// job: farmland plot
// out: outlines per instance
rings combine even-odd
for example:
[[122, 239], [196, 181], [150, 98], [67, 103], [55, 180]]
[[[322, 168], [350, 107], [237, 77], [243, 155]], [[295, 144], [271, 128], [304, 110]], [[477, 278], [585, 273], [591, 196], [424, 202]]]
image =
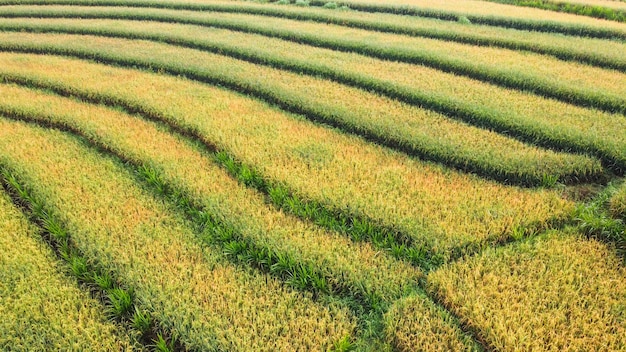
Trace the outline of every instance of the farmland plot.
[[0, 311], [11, 318], [0, 323], [0, 347], [11, 350], [55, 349], [70, 350], [247, 351], [331, 350], [336, 351], [626, 350], [625, 194], [626, 146], [626, 23], [483, 1], [421, 2], [302, 2], [294, 4], [229, 1], [53, 0], [4, 0], [0, 4], [0, 245], [3, 250], [0, 291]]

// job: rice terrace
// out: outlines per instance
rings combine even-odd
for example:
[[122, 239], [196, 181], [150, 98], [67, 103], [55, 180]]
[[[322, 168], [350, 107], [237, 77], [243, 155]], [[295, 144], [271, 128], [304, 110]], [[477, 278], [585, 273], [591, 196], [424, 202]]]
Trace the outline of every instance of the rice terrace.
[[626, 0], [0, 0], [0, 351], [626, 351]]

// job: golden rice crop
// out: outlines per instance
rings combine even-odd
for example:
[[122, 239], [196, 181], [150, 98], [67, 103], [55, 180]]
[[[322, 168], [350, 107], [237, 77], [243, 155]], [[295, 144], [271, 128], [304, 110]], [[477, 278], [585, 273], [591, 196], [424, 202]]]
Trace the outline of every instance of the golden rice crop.
[[587, 5], [596, 6], [615, 9], [626, 10], [626, 2], [619, 0], [561, 0], [560, 2], [564, 3], [579, 4]]
[[[277, 29], [283, 29], [296, 33], [309, 34], [319, 37], [346, 40], [383, 48], [426, 53], [475, 66], [498, 71], [504, 75], [520, 75], [534, 79], [556, 83], [582, 91], [601, 92], [621, 100], [626, 93], [626, 74], [610, 70], [606, 70], [572, 62], [567, 62], [541, 55], [498, 48], [490, 48], [447, 42], [426, 38], [420, 38], [384, 33], [378, 33], [355, 28], [348, 28], [330, 24], [324, 24], [267, 17], [255, 16], [254, 21], [255, 25], [261, 25]], [[236, 14], [222, 13], [219, 18], [228, 19], [242, 18]], [[243, 19], [244, 23], [251, 21]]]
[[579, 237], [571, 229], [498, 249], [488, 249], [478, 256], [447, 265], [428, 276], [430, 291], [440, 296], [445, 305], [461, 317], [462, 321], [478, 330], [480, 337], [495, 349], [503, 351], [533, 350], [538, 351], [575, 351], [582, 350], [605, 351], [626, 351], [626, 271], [620, 258], [604, 244]]
[[[358, 25], [391, 30], [405, 29], [423, 34], [418, 36], [440, 35], [452, 41], [459, 40], [460, 37], [479, 38], [485, 42], [518, 44], [527, 47], [547, 50], [551, 52], [570, 53], [574, 57], [597, 57], [606, 61], [626, 64], [626, 43], [581, 37], [556, 35], [548, 33], [526, 31], [483, 25], [474, 25], [470, 26], [460, 23], [414, 16], [402, 16], [389, 14], [352, 11], [330, 11], [313, 7], [298, 7], [278, 6], [267, 4], [262, 5], [248, 2], [246, 6], [255, 9], [270, 9], [283, 12], [293, 16], [321, 16], [340, 23], [354, 22], [354, 27]], [[156, 8], [143, 8], [139, 10], [127, 7], [71, 6], [29, 6], [25, 5], [15, 6], [0, 6], [0, 15], [10, 14], [35, 15], [43, 11], [50, 13], [79, 14], [83, 15], [95, 13], [120, 16], [130, 14], [140, 14], [147, 17], [178, 20], [183, 22], [194, 21], [218, 21], [225, 23], [238, 24], [245, 28], [256, 27], [257, 16], [242, 14], [224, 17], [224, 13], [205, 11], [171, 10]], [[223, 3], [228, 6], [233, 3]]]
[[428, 240], [437, 253], [470, 243], [478, 244], [508, 236], [518, 226], [544, 224], [552, 219], [567, 216], [574, 204], [562, 199], [557, 191], [524, 189], [504, 186], [434, 165], [413, 160], [401, 154], [378, 147], [278, 111], [252, 99], [183, 79], [93, 64], [78, 60], [55, 57], [2, 53], [0, 68], [3, 72], [66, 86], [76, 91], [122, 99], [132, 105], [145, 107], [178, 125], [198, 131], [206, 141], [230, 152], [243, 162], [252, 166], [268, 178], [280, 181], [304, 197], [318, 200], [334, 209], [358, 212], [391, 227], [397, 226], [419, 241]]
[[0, 349], [4, 351], [65, 350], [83, 351], [122, 350], [132, 350], [136, 341], [106, 319], [103, 306], [78, 287], [76, 282], [63, 274], [63, 269], [49, 248], [39, 240], [37, 232], [11, 203], [10, 198], [0, 189], [0, 278]]
[[[459, 14], [470, 14], [474, 15], [503, 17], [513, 19], [521, 19], [535, 21], [544, 21], [557, 22], [572, 24], [581, 24], [592, 27], [599, 28], [609, 28], [621, 31], [626, 33], [626, 24], [581, 16], [538, 9], [527, 7], [521, 7], [483, 1], [478, 4], [472, 0], [454, 0], [438, 1], [434, 2], [426, 0], [345, 0], [344, 2], [348, 4], [353, 3], [368, 3], [380, 5], [407, 5], [427, 9], [448, 11]], [[194, 2], [208, 2], [205, 0], [197, 0]]]
[[[385, 33], [379, 33], [361, 29], [304, 21], [296, 21], [269, 17], [255, 16], [254, 20], [255, 26], [262, 26], [301, 35], [306, 35], [341, 42], [359, 43], [359, 45], [393, 51], [397, 51], [407, 55], [414, 55], [436, 57], [451, 64], [465, 66], [487, 71], [502, 77], [522, 77], [529, 81], [538, 82], [561, 89], [569, 89], [578, 94], [599, 94], [605, 98], [623, 102], [626, 94], [626, 87], [623, 83], [626, 79], [626, 74], [572, 62], [565, 62], [558, 59], [536, 54], [505, 49], [484, 47], [442, 41], [426, 38], [421, 38]], [[219, 13], [220, 19], [239, 19], [243, 23], [250, 23], [250, 19], [237, 14]]]
[[480, 350], [457, 329], [451, 324], [442, 324], [442, 321], [451, 320], [450, 314], [432, 305], [426, 305], [420, 296], [412, 296], [396, 301], [386, 316], [386, 335], [391, 344], [399, 351], [405, 352], [418, 350], [425, 351], [465, 351]]
[[187, 348], [201, 350], [223, 349], [228, 350], [308, 350], [331, 347], [333, 343], [351, 335], [354, 325], [348, 312], [334, 304], [323, 305], [313, 302], [307, 295], [294, 292], [269, 277], [238, 269], [222, 261], [221, 255], [199, 245], [191, 229], [161, 201], [148, 195], [136, 185], [134, 177], [118, 164], [62, 133], [2, 120], [0, 124], [0, 161], [5, 165], [64, 223], [76, 245], [87, 258], [112, 271], [121, 282], [133, 288], [138, 301], [164, 326], [171, 330]]
[[[168, 38], [178, 38], [238, 49], [267, 58], [280, 58], [307, 67], [312, 62], [323, 70], [331, 70], [378, 81], [408, 91], [420, 91], [430, 96], [450, 99], [458, 105], [505, 120], [554, 137], [594, 145], [626, 163], [626, 137], [612, 132], [626, 129], [626, 120], [619, 116], [578, 107], [526, 93], [506, 89], [429, 68], [402, 63], [382, 61], [356, 54], [345, 53], [302, 45], [275, 39], [223, 30], [149, 22], [136, 22], [108, 20], [0, 20], [0, 24], [10, 23], [62, 25], [71, 28], [89, 28], [95, 30], [122, 28], [129, 33], [167, 34]], [[563, 175], [578, 172], [581, 177], [585, 170], [598, 170], [600, 166], [582, 158], [535, 148], [489, 132], [448, 120], [439, 115], [412, 108], [386, 99], [375, 98], [371, 95], [342, 90], [332, 83], [320, 84], [301, 78], [297, 81], [287, 78], [286, 83], [275, 89], [302, 91], [306, 85], [309, 89], [308, 96], [319, 99], [311, 104], [320, 105], [332, 101], [328, 108], [336, 109], [337, 104], [347, 106], [342, 112], [355, 112], [354, 123], [408, 141], [423, 140], [422, 144], [435, 145], [460, 159], [483, 163], [497, 170], [506, 170], [510, 173], [540, 175], [558, 172]], [[492, 160], [497, 160], [497, 166], [493, 166]], [[245, 75], [252, 75], [247, 69]], [[310, 87], [320, 87], [315, 91]]]
[[248, 190], [189, 144], [157, 128], [153, 123], [107, 108], [80, 103], [72, 100], [12, 86], [0, 85], [0, 95], [4, 96], [0, 104], [0, 110], [15, 112], [38, 121], [59, 123], [76, 128], [97, 141], [129, 159], [144, 165], [151, 165], [160, 171], [165, 181], [190, 195], [194, 202], [201, 204], [219, 218], [223, 218], [245, 236], [272, 249], [292, 256], [326, 272], [340, 284], [362, 288], [366, 292], [372, 292], [382, 299], [391, 300], [397, 298], [405, 291], [411, 290], [422, 275], [420, 271], [379, 252], [366, 243], [353, 243], [344, 236], [326, 231], [268, 207], [261, 196], [253, 191]]

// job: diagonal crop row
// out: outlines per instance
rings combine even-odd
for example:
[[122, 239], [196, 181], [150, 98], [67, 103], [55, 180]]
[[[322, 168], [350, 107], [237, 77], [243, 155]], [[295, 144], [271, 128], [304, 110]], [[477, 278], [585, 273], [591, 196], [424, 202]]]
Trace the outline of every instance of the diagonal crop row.
[[139, 336], [144, 349], [152, 345], [156, 351], [183, 351], [182, 347], [170, 333], [160, 328], [158, 323], [154, 322], [148, 311], [143, 310], [136, 305], [132, 287], [125, 287], [107, 271], [92, 264], [72, 241], [70, 234], [55, 215], [39, 200], [33, 196], [31, 191], [23, 185], [11, 170], [4, 165], [0, 165], [0, 183], [8, 192], [15, 204], [20, 206], [32, 221], [37, 224], [45, 241], [68, 267], [68, 271], [82, 284], [88, 287], [108, 308], [110, 316], [127, 329]]
[[[205, 137], [195, 129], [178, 125], [166, 117], [146, 107], [115, 97], [103, 95], [86, 94], [75, 89], [5, 76], [4, 81], [27, 87], [49, 91], [64, 97], [71, 97], [95, 104], [100, 104], [125, 111], [130, 114], [138, 114], [144, 118], [164, 125], [172, 132], [202, 143], [209, 157], [224, 169], [239, 182], [262, 193], [267, 203], [271, 204], [284, 211], [312, 222], [321, 227], [347, 235], [355, 242], [371, 242], [375, 247], [388, 252], [395, 258], [406, 261], [425, 270], [430, 270], [442, 264], [443, 258], [439, 255], [432, 255], [426, 243], [417, 243], [413, 237], [396, 229], [378, 224], [373, 220], [358, 214], [342, 211], [332, 210], [320, 202], [300, 196], [293, 190], [281, 183], [267, 179], [251, 166], [239, 161], [231, 154], [206, 141]], [[162, 193], [168, 190], [167, 194], [174, 197], [175, 203], [189, 204], [188, 200], [181, 199], [171, 187], [163, 182], [151, 166], [141, 165], [138, 169], [146, 181], [153, 183], [156, 189]], [[205, 222], [201, 217], [206, 213], [201, 210], [189, 210], [190, 205], [186, 205], [182, 208], [201, 225]], [[3, 114], [23, 119], [32, 119], [32, 117], [14, 110], [5, 110]], [[85, 133], [65, 124], [55, 126], [62, 129], [70, 129], [76, 134], [82, 134], [85, 138]], [[212, 223], [219, 220], [207, 219]], [[302, 281], [314, 281], [303, 278]], [[231, 227], [226, 232], [233, 232]]]
[[[594, 26], [548, 21], [542, 21], [486, 15], [480, 15], [423, 8], [412, 6], [382, 5], [339, 1], [335, 4], [348, 7], [353, 10], [376, 13], [384, 13], [422, 17], [455, 22], [461, 17], [465, 17], [475, 24], [524, 30], [605, 39], [626, 39], [626, 32], [598, 26]], [[258, 6], [242, 3], [215, 3], [207, 2], [201, 3], [153, 1], [103, 0], [94, 1], [76, 0], [3, 0], [2, 5], [76, 5], [99, 6], [122, 6], [144, 8], [153, 8], [200, 11], [212, 11], [235, 12], [276, 16], [286, 16], [287, 11], [268, 5]], [[311, 6], [324, 6], [328, 1], [310, 0]], [[315, 18], [305, 18], [310, 21]]]
[[[72, 233], [73, 240], [86, 256], [117, 273], [120, 280], [133, 287], [137, 299], [150, 308], [152, 316], [171, 331], [189, 350], [231, 350], [245, 346], [260, 350], [292, 350], [288, 346], [307, 348], [328, 348], [352, 335], [354, 328], [351, 315], [339, 302], [316, 303], [306, 294], [297, 293], [265, 275], [259, 275], [247, 270], [237, 270], [222, 259], [223, 255], [201, 247], [187, 222], [177, 217], [169, 206], [135, 185], [136, 177], [117, 162], [84, 146], [82, 141], [57, 131], [47, 130], [17, 122], [2, 121], [2, 158], [28, 187], [63, 219], [66, 230]], [[16, 138], [27, 143], [15, 143]], [[316, 331], [326, 331], [323, 336]]]
[[[622, 40], [626, 39], [626, 33], [620, 30], [616, 30], [599, 26], [591, 26], [574, 23], [569, 23], [547, 20], [537, 20], [490, 15], [475, 14], [426, 8], [421, 8], [416, 6], [398, 5], [384, 5], [346, 1], [340, 1], [336, 3], [341, 6], [347, 6], [353, 10], [376, 13], [384, 13], [425, 17], [448, 21], [459, 21], [460, 18], [465, 18], [473, 24], [477, 24], [522, 30], [552, 33], [557, 33], [565, 35], [607, 39], [617, 39]], [[315, 0], [310, 3], [317, 6], [322, 6], [328, 2], [324, 0]]]
[[[217, 146], [217, 150], [226, 151], [270, 180], [283, 184], [303, 199], [312, 199], [334, 212], [358, 214], [358, 218], [369, 218], [385, 227], [396, 228], [419, 243], [428, 245], [442, 255], [454, 257], [490, 242], [505, 239], [518, 227], [543, 228], [566, 214], [571, 204], [560, 199], [557, 192], [545, 190], [527, 190], [499, 185], [425, 163], [421, 163], [330, 129], [314, 125], [296, 116], [287, 115], [249, 98], [182, 79], [87, 63], [79, 60], [45, 56], [4, 54], [2, 69], [18, 73], [11, 77], [43, 87], [56, 86], [58, 90], [128, 106], [162, 118], [198, 136], [203, 143]], [[460, 193], [450, 192], [445, 189], [460, 189]], [[488, 197], [484, 192], [489, 189]]]
[[[83, 46], [83, 41], [58, 45], [52, 40], [51, 44], [33, 45], [25, 41], [14, 44], [3, 44], [6, 50], [60, 54], [89, 58], [124, 66], [140, 66], [146, 68], [156, 68], [172, 74], [183, 75], [211, 84], [218, 84], [240, 92], [254, 96], [294, 113], [303, 114], [312, 120], [326, 123], [380, 144], [417, 156], [508, 183], [527, 185], [550, 184], [557, 181], [572, 182], [597, 178], [603, 173], [599, 163], [587, 157], [563, 154], [532, 147], [502, 136], [460, 123], [447, 120], [443, 117], [419, 110], [364, 92], [315, 78], [309, 78], [294, 74], [289, 74], [217, 55], [172, 48], [172, 55], [202, 58], [202, 61], [180, 63], [164, 55], [154, 57], [144, 50], [130, 54], [125, 51], [125, 46], [135, 42], [113, 42], [105, 47], [98, 45]], [[455, 111], [461, 116], [461, 109], [441, 101], [435, 101], [424, 96], [433, 105], [445, 105], [440, 110]], [[607, 164], [620, 171], [620, 155], [612, 156]], [[470, 137], [475, 142], [468, 146], [460, 141]], [[580, 144], [586, 145], [598, 143], [583, 140]], [[367, 83], [367, 79], [352, 78]], [[385, 90], [398, 91], [391, 86]], [[276, 77], [270, 81], [266, 77]], [[603, 160], [609, 159], [604, 155]]]
[[75, 272], [78, 257], [70, 255], [72, 266], [55, 256], [54, 252], [41, 239], [42, 231], [32, 225], [14, 204], [5, 189], [9, 177], [0, 182], [0, 251], [4, 254], [0, 258], [0, 309], [2, 316], [0, 323], [0, 349], [7, 351], [25, 349], [36, 350], [73, 348], [85, 351], [112, 350], [127, 350], [138, 346], [136, 337], [108, 319], [106, 307], [94, 297], [83, 291], [74, 278], [65, 272]]
[[[394, 44], [398, 40], [397, 36], [385, 37], [375, 41], [368, 32], [362, 33], [368, 40], [356, 38], [353, 32], [348, 37], [338, 34], [338, 30], [323, 30], [324, 34], [320, 34], [320, 30], [297, 30], [292, 23], [286, 28], [257, 28], [258, 26], [248, 24], [256, 33], [304, 44], [340, 51], [357, 53], [380, 59], [422, 65], [446, 72], [513, 89], [525, 91], [584, 107], [589, 107], [605, 111], [626, 114], [626, 102], [620, 92], [598, 91], [596, 87], [583, 87], [568, 85], [557, 76], [553, 79], [548, 79], [544, 74], [533, 74], [534, 69], [507, 69], [505, 64], [502, 68], [491, 63], [482, 62], [485, 54], [475, 56], [474, 61], [456, 53], [466, 52], [473, 47], [458, 44], [442, 49], [435, 48], [438, 41], [420, 44], [416, 42], [412, 45]], [[523, 64], [529, 59], [521, 56], [518, 64]], [[542, 65], [529, 65], [539, 70]], [[408, 38], [415, 41], [420, 38]], [[552, 75], [549, 71], [545, 75]], [[499, 56], [493, 53], [494, 57]]]
[[[260, 248], [254, 244], [238, 235], [237, 230], [224, 225], [223, 220], [208, 215], [206, 210], [193, 205], [193, 201], [179, 189], [175, 189], [166, 183], [155, 168], [143, 165], [135, 168], [141, 178], [155, 188], [159, 194], [163, 195], [178, 205], [194, 222], [202, 227], [203, 239], [222, 248], [226, 254], [236, 261], [245, 263], [270, 272], [274, 275], [281, 277], [299, 289], [311, 289], [323, 292], [333, 289], [332, 284], [324, 281], [324, 277], [316, 276], [317, 270], [315, 266], [304, 266], [287, 255], [275, 252], [267, 248]], [[97, 132], [90, 131], [88, 126], [68, 126], [73, 123], [66, 120], [68, 124], [53, 121], [61, 118], [26, 116], [24, 112], [4, 111], [4, 113], [21, 119], [38, 121], [43, 120], [46, 125], [56, 125], [61, 128], [71, 130], [75, 133], [90, 139], [108, 139], [104, 136], [94, 137]], [[364, 296], [352, 288], [348, 295], [356, 298]], [[108, 148], [110, 153], [111, 148], [104, 145], [100, 142], [92, 141], [100, 149]], [[91, 110], [89, 116], [97, 115], [104, 120], [104, 112], [99, 114]], [[380, 311], [382, 302], [373, 302], [370, 299], [369, 304], [375, 303], [379, 306], [373, 308]], [[77, 113], [80, 109], [76, 106], [66, 106]], [[188, 170], [180, 170], [191, 177], [196, 177]], [[164, 135], [157, 135], [156, 140], [166, 139]], [[385, 268], [384, 263], [379, 263], [378, 269]], [[50, 104], [44, 104], [49, 109], [55, 110]], [[103, 124], [111, 125], [110, 121], [102, 121]], [[158, 133], [154, 131], [148, 131], [147, 135]], [[396, 270], [394, 276], [403, 275]], [[129, 124], [124, 122], [123, 126], [127, 129]], [[179, 150], [175, 155], [183, 157]], [[367, 296], [367, 288], [361, 288], [364, 292]], [[134, 161], [125, 160], [126, 165]], [[143, 143], [154, 144], [152, 140]], [[38, 102], [34, 97], [29, 101]], [[329, 266], [332, 262], [328, 261], [325, 265]], [[145, 124], [141, 129], [148, 129]], [[181, 165], [172, 166], [178, 169]], [[310, 232], [307, 236], [314, 236]], [[346, 276], [344, 273], [336, 275]], [[375, 297], [375, 293], [368, 296]], [[334, 249], [332, 253], [338, 253]], [[221, 203], [222, 207], [226, 203]]]
[[606, 7], [587, 4], [570, 3], [561, 1], [541, 0], [486, 0], [488, 1], [519, 6], [530, 7], [553, 11], [568, 13], [579, 15], [620, 22], [626, 22], [626, 12], [621, 10]]
[[[562, 38], [546, 34], [522, 32], [513, 30], [481, 28], [479, 34], [471, 27], [454, 23], [442, 23], [438, 21], [419, 18], [394, 17], [387, 18], [364, 16], [359, 13], [331, 12], [308, 9], [288, 10], [282, 7], [281, 11], [266, 13], [262, 11], [251, 15], [261, 15], [294, 20], [309, 21], [393, 34], [407, 35], [480, 46], [501, 48], [522, 51], [527, 51], [550, 56], [563, 60], [579, 62], [603, 68], [613, 69], [626, 72], [626, 62], [616, 48], [621, 43], [577, 38]], [[252, 33], [264, 33], [260, 27], [214, 16], [225, 12], [208, 13], [184, 10], [173, 10], [145, 8], [135, 12], [133, 7], [80, 7], [47, 5], [34, 7], [22, 6], [0, 6], [0, 16], [7, 18], [27, 17], [50, 18], [101, 18], [150, 21], [208, 26]], [[609, 44], [613, 48], [603, 48]], [[231, 11], [236, 14], [241, 12]]]
[[[550, 193], [496, 187], [453, 175], [445, 176], [425, 165], [412, 164], [397, 156], [381, 156], [371, 147], [329, 131], [280, 116], [255, 102], [249, 112], [241, 112], [242, 106], [250, 105], [239, 97], [233, 101], [233, 97], [220, 91], [159, 78], [160, 83], [149, 75], [123, 71], [125, 81], [132, 77], [133, 85], [143, 81], [145, 86], [162, 84], [159, 90], [170, 92], [168, 97], [176, 99], [166, 103], [162, 95], [156, 100], [141, 89], [127, 88], [118, 79], [113, 94], [101, 85], [103, 81], [82, 80], [79, 84], [62, 83], [74, 76], [97, 78], [96, 66], [92, 66], [89, 73], [60, 74], [57, 84], [47, 78], [3, 77], [12, 81], [52, 90], [64, 95], [75, 95], [87, 100], [126, 107], [130, 112], [139, 112], [155, 119], [165, 121], [217, 150], [226, 151], [248, 165], [242, 173], [251, 174], [250, 170], [262, 170], [264, 177], [275, 180], [273, 184], [287, 186], [291, 193], [303, 200], [311, 199], [329, 210], [323, 213], [342, 214], [337, 222], [342, 223], [344, 218], [369, 219], [385, 228], [394, 229], [399, 222], [406, 224], [398, 231], [391, 232], [398, 246], [405, 243], [402, 237], [412, 237], [418, 249], [424, 244], [437, 243], [450, 236], [430, 228], [431, 218], [462, 217], [478, 217], [489, 229], [469, 224], [446, 223], [447, 232], [458, 239], [460, 234], [473, 233], [472, 240], [455, 240], [451, 249], [448, 243], [434, 253], [455, 258], [481, 242], [482, 233], [502, 233], [503, 238], [508, 238], [510, 229], [501, 226], [517, 227], [523, 224], [515, 216], [517, 208], [524, 209], [524, 227], [545, 226], [545, 220], [535, 211], [552, 207], [550, 218], [560, 213], [564, 205], [562, 201], [554, 203]], [[312, 169], [307, 159], [298, 161], [303, 151], [314, 157], [317, 149], [339, 154], [349, 153], [351, 160], [348, 164], [316, 164], [318, 169]], [[436, 192], [417, 184], [427, 182], [442, 183], [442, 187], [462, 187], [465, 200], [484, 210], [478, 213], [464, 209], [463, 200], [453, 199], [454, 194]], [[234, 101], [233, 115], [227, 118], [212, 120], [206, 118], [225, 113], [221, 107], [208, 105], [206, 101], [213, 101], [217, 95], [224, 102]], [[488, 187], [498, 200], [475, 198], [473, 187]], [[293, 150], [294, 146], [302, 142], [299, 129], [318, 144], [323, 141], [322, 145]], [[397, 186], [379, 182], [378, 170], [391, 180], [405, 180], [410, 182]], [[402, 211], [409, 215], [391, 215], [385, 206], [388, 198], [394, 209], [410, 208]], [[344, 192], [354, 187], [355, 182], [365, 190], [343, 198]], [[158, 106], [177, 107], [180, 100], [185, 102], [185, 110], [165, 111]], [[44, 77], [61, 70], [66, 66], [44, 67]], [[270, 131], [279, 126], [286, 126], [286, 134], [276, 134]], [[498, 216], [498, 209], [510, 201], [518, 205], [506, 205], [507, 212]], [[402, 219], [407, 216], [420, 221], [411, 225]], [[358, 194], [374, 195], [377, 201], [367, 200]], [[310, 208], [311, 203], [289, 201], [293, 204], [303, 203], [302, 209]], [[238, 128], [241, 124], [250, 128], [250, 135]], [[106, 77], [110, 80], [114, 71], [107, 69]], [[196, 102], [188, 97], [207, 97]], [[74, 60], [72, 67], [77, 68], [82, 65]], [[32, 64], [27, 66], [33, 75], [35, 70]], [[449, 208], [440, 209], [445, 204], [454, 205]], [[303, 182], [312, 182], [310, 186], [303, 187]], [[214, 122], [219, 124], [219, 129], [212, 127]], [[19, 67], [24, 67], [24, 60], [20, 60]], [[436, 196], [431, 202], [421, 202]], [[418, 181], [423, 173], [426, 180]], [[222, 139], [223, 133], [230, 136], [226, 139]], [[360, 154], [352, 154], [355, 147]], [[236, 122], [243, 117], [247, 122]], [[289, 170], [288, 174], [282, 173], [285, 168]], [[394, 233], [404, 233], [401, 238]], [[452, 177], [448, 186], [447, 177]], [[5, 69], [10, 65], [5, 61]]]

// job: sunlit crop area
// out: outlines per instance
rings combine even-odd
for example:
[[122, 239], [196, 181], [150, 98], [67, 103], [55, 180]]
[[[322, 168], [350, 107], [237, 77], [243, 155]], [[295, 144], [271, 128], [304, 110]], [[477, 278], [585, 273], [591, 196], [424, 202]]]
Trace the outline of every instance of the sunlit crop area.
[[10, 351], [57, 350], [230, 351], [626, 351], [626, 181], [626, 23], [620, 20], [621, 3], [607, 0], [537, 1], [530, 7], [512, 0], [281, 1], [155, 0], [0, 0], [0, 251], [0, 349]]

